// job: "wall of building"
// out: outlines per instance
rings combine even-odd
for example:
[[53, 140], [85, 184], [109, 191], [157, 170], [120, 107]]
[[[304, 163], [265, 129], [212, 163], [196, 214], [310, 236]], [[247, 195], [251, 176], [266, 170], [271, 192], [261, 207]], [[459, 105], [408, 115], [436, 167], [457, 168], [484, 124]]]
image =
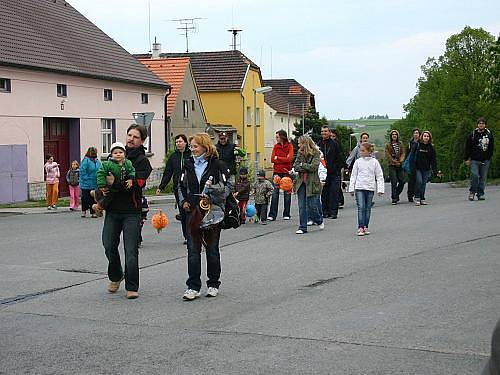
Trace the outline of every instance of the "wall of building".
[[[0, 67], [0, 77], [11, 79], [11, 93], [0, 93], [0, 128], [3, 132], [0, 144], [28, 144], [28, 183], [33, 184], [43, 181], [43, 166], [44, 162], [43, 147], [43, 117], [80, 118], [80, 155], [83, 156], [89, 146], [95, 146], [102, 151], [101, 119], [116, 119], [116, 141], [125, 141], [127, 127], [134, 122], [131, 112], [156, 112], [152, 125], [152, 155], [150, 159], [153, 167], [159, 168], [163, 165], [164, 147], [164, 110], [165, 90], [143, 86], [44, 72], [13, 68]], [[67, 98], [62, 98], [57, 96], [57, 84], [67, 84]], [[113, 90], [113, 101], [104, 101], [103, 92], [104, 88]], [[149, 93], [149, 104], [141, 104], [141, 93]]]

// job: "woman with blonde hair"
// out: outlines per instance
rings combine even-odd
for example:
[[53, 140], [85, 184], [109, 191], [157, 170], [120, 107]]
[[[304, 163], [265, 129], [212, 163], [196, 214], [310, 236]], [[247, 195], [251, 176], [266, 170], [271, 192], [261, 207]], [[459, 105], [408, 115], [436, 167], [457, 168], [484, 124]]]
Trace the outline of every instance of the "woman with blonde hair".
[[299, 227], [295, 234], [303, 234], [307, 232], [307, 223], [309, 218], [315, 224], [319, 225], [320, 229], [324, 229], [322, 210], [319, 198], [321, 191], [321, 184], [318, 174], [318, 170], [320, 162], [320, 152], [313, 140], [308, 136], [300, 136], [298, 143], [298, 153], [292, 171], [294, 174], [298, 175], [295, 180], [294, 187], [297, 194], [299, 213]]
[[[207, 297], [216, 297], [219, 291], [221, 268], [219, 246], [222, 219], [224, 218], [223, 209], [225, 205], [225, 199], [230, 192], [226, 170], [223, 163], [219, 161], [217, 151], [208, 134], [204, 133], [198, 133], [189, 138], [192, 156], [185, 162], [179, 182], [179, 201], [186, 213], [187, 230], [188, 272], [187, 288], [183, 296], [184, 300], [190, 301], [200, 297], [201, 281], [201, 255], [202, 245], [206, 248], [207, 270]], [[209, 198], [211, 206], [208, 211], [200, 209], [200, 200], [205, 197]]]

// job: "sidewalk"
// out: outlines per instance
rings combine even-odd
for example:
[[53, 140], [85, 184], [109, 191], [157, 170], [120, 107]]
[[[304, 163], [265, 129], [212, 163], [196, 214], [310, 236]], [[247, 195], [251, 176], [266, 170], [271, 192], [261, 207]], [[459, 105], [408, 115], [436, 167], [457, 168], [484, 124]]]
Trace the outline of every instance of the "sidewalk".
[[[0, 208], [0, 217], [5, 216], [15, 215], [36, 214], [51, 214], [70, 213], [69, 207], [61, 207], [55, 210], [49, 210], [45, 207], [30, 207], [28, 208]], [[169, 195], [153, 196], [146, 196], [147, 199], [150, 205], [165, 204], [175, 204], [175, 198], [173, 194], [167, 194]]]

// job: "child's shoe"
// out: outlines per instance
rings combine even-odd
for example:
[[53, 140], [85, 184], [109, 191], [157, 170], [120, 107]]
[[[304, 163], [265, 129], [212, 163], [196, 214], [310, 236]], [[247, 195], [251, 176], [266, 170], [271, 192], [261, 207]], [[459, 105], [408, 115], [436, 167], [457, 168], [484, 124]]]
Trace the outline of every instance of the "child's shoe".
[[357, 232], [357, 236], [364, 236], [365, 234], [364, 230], [363, 228], [359, 228]]
[[364, 227], [363, 230], [363, 231], [365, 235], [369, 235], [370, 234], [370, 230], [369, 232], [368, 227]]

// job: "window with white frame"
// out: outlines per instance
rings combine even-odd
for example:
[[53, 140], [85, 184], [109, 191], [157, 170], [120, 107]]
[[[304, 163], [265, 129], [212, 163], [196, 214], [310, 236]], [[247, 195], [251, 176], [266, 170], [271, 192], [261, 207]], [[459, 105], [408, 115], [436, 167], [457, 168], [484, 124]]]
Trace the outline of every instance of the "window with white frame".
[[11, 80], [7, 78], [0, 78], [0, 92], [5, 92], [10, 93], [11, 91]]
[[115, 119], [101, 119], [101, 126], [102, 148], [102, 153], [107, 155], [110, 151], [110, 147], [116, 140], [116, 128], [115, 123], [116, 125]]
[[246, 121], [248, 126], [251, 126], [252, 124], [252, 108], [249, 106], [247, 106], [246, 111]]
[[189, 116], [189, 105], [187, 100], [183, 100], [183, 118], [187, 119]]
[[57, 96], [60, 97], [67, 97], [67, 85], [65, 84], [57, 84]]
[[104, 101], [112, 101], [113, 98], [112, 89], [104, 89]]
[[260, 108], [257, 107], [255, 110], [255, 118], [256, 126], [260, 126]]

